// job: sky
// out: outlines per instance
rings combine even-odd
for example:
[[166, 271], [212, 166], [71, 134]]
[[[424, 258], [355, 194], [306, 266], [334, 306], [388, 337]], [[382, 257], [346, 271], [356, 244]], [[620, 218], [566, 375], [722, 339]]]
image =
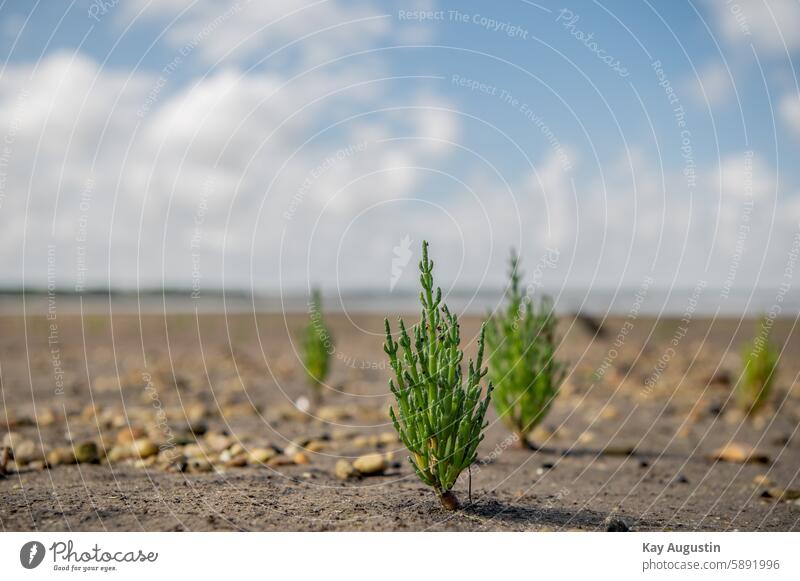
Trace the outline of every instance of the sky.
[[387, 1], [107, 0], [60, 2], [6, 1], [0, 5], [0, 286], [56, 287], [66, 291], [176, 287], [208, 292], [222, 288], [267, 293], [302, 293], [312, 286], [341, 291], [397, 292], [416, 289], [421, 240], [429, 239], [438, 282], [447, 289], [497, 289], [504, 285], [510, 248], [518, 248], [529, 282], [554, 294], [563, 289], [705, 288], [771, 292], [791, 278], [800, 240], [800, 91], [795, 63], [800, 54], [800, 0], [479, 2], [418, 0]]

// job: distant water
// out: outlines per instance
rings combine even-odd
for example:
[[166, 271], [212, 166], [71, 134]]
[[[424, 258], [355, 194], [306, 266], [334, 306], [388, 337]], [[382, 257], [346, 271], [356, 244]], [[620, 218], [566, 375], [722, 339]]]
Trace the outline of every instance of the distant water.
[[[800, 292], [780, 294], [778, 289], [759, 289], [754, 291], [735, 289], [726, 294], [718, 289], [707, 287], [671, 289], [642, 288], [636, 289], [568, 289], [549, 293], [559, 314], [576, 313], [624, 315], [634, 312], [640, 315], [682, 316], [688, 313], [693, 316], [756, 316], [775, 311], [779, 317], [796, 317], [800, 311]], [[299, 293], [250, 296], [240, 292], [214, 292], [194, 298], [189, 293], [171, 290], [165, 293], [150, 290], [138, 296], [134, 293], [116, 292], [110, 295], [98, 291], [82, 297], [74, 294], [58, 294], [50, 296], [42, 292], [26, 293], [25, 308], [29, 314], [44, 314], [54, 306], [59, 313], [80, 312], [91, 313], [114, 312], [175, 313], [199, 311], [204, 313], [223, 312], [306, 312], [306, 297]], [[420, 307], [416, 293], [397, 291], [393, 292], [349, 291], [340, 294], [328, 293], [323, 298], [325, 309], [331, 312], [380, 313], [416, 312]], [[498, 290], [475, 293], [455, 291], [444, 296], [448, 305], [455, 313], [482, 314], [497, 308], [502, 304], [503, 292]], [[0, 313], [21, 313], [23, 306], [22, 295], [6, 292], [0, 296]]]

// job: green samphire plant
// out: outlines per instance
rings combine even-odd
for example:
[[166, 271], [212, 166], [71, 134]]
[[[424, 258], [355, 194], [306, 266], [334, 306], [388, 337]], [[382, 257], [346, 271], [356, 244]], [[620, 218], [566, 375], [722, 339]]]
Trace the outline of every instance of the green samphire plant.
[[321, 401], [322, 387], [328, 374], [331, 354], [333, 350], [333, 341], [332, 336], [325, 324], [322, 313], [321, 297], [318, 290], [314, 290], [308, 306], [310, 320], [304, 331], [302, 342], [305, 368], [312, 390], [312, 394], [315, 401]]
[[519, 439], [522, 448], [536, 449], [527, 437], [548, 413], [566, 373], [566, 364], [557, 360], [555, 354], [557, 343], [555, 328], [557, 323], [551, 301], [543, 299], [537, 303], [521, 289], [521, 277], [518, 267], [518, 258], [513, 251], [510, 262], [510, 284], [506, 294], [507, 305], [505, 311], [490, 318], [486, 336], [489, 358], [490, 377], [495, 387], [494, 403], [498, 416]]
[[409, 459], [420, 479], [433, 488], [445, 509], [456, 510], [459, 504], [452, 489], [461, 473], [476, 461], [478, 444], [482, 441], [486, 414], [492, 391], [491, 382], [482, 395], [481, 381], [488, 371], [483, 366], [484, 338], [485, 326], [481, 327], [476, 361], [469, 360], [465, 378], [462, 364], [464, 355], [461, 346], [458, 320], [441, 301], [441, 288], [434, 290], [432, 272], [434, 264], [428, 257], [428, 242], [422, 242], [422, 259], [419, 264], [422, 289], [420, 296], [422, 307], [420, 322], [412, 328], [413, 339], [408, 333], [403, 320], [399, 319], [400, 335], [397, 341], [393, 340], [389, 322], [385, 320], [386, 338], [384, 348], [395, 376], [388, 384], [397, 401], [390, 411], [391, 418], [401, 440], [411, 454]]
[[759, 331], [753, 341], [745, 345], [742, 354], [744, 368], [736, 387], [736, 400], [739, 407], [748, 417], [758, 412], [769, 399], [777, 372], [779, 357], [779, 351], [770, 343], [771, 326], [766, 318], [762, 318], [759, 327]]

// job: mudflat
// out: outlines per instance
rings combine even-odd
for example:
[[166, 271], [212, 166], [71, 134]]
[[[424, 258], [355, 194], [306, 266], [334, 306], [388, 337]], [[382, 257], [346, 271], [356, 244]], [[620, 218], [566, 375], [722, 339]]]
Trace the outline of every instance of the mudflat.
[[[383, 317], [368, 314], [328, 315], [335, 342], [331, 376], [320, 403], [310, 401], [297, 338], [306, 317], [280, 314], [60, 315], [54, 322], [41, 315], [0, 317], [1, 436], [14, 454], [0, 480], [0, 524], [3, 530], [204, 530], [491, 530], [800, 530], [800, 450], [798, 385], [800, 342], [793, 320], [777, 320], [771, 340], [782, 349], [779, 374], [771, 400], [762, 414], [748, 420], [735, 408], [732, 393], [741, 369], [740, 347], [756, 331], [756, 321], [609, 318], [598, 322], [602, 329], [570, 316], [561, 320], [559, 356], [570, 362], [570, 372], [549, 415], [533, 436], [537, 451], [523, 450], [490, 410], [488, 432], [479, 449], [479, 462], [455, 486], [462, 508], [448, 513], [414, 474], [388, 417], [390, 375], [382, 348]], [[463, 317], [462, 334], [468, 355], [474, 352], [479, 318]], [[364, 455], [374, 466], [359, 473], [351, 464]]]

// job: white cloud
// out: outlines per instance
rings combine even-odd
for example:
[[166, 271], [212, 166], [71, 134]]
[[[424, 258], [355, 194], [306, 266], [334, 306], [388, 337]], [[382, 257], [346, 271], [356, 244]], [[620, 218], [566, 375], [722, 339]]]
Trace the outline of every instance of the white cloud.
[[707, 4], [714, 12], [719, 29], [727, 41], [734, 46], [747, 46], [751, 41], [758, 50], [776, 54], [795, 51], [800, 47], [800, 28], [797, 24], [800, 20], [800, 4], [795, 0], [740, 0], [736, 2], [711, 1]]
[[274, 0], [263, 2], [244, 0], [171, 0], [167, 2], [153, 2], [149, 0], [132, 0], [124, 3], [118, 14], [119, 24], [124, 27], [134, 18], [162, 22], [178, 17], [166, 32], [166, 39], [175, 48], [197, 52], [206, 63], [215, 63], [223, 59], [228, 61], [244, 57], [265, 57], [273, 51], [282, 50], [284, 56], [298, 56], [306, 62], [320, 62], [370, 45], [375, 39], [386, 36], [391, 30], [385, 13], [366, 2], [334, 2]]
[[780, 107], [780, 114], [784, 123], [793, 131], [796, 137], [800, 137], [800, 97], [795, 94], [788, 94], [781, 99], [779, 107]]
[[719, 192], [722, 196], [747, 197], [760, 197], [775, 194], [776, 183], [775, 172], [760, 156], [752, 152], [728, 155], [721, 159], [716, 171], [712, 173], [707, 186], [711, 192]]
[[700, 68], [696, 76], [692, 75], [684, 81], [688, 94], [699, 104], [707, 104], [713, 107], [724, 104], [730, 100], [734, 93], [734, 88], [731, 78], [731, 74], [723, 62], [713, 61]]

